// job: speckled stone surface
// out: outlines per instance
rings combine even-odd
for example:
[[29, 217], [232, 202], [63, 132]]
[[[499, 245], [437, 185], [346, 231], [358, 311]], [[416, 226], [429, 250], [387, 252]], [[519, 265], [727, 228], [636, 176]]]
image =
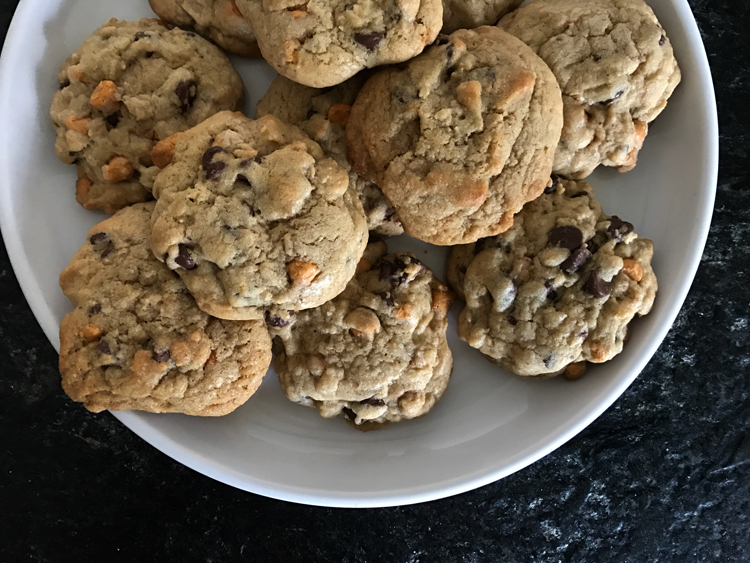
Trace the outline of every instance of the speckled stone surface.
[[[56, 355], [39, 328], [20, 291], [3, 248], [0, 255], [0, 561], [249, 561], [412, 562], [682, 562], [750, 560], [750, 205], [750, 15], [744, 0], [690, 0], [705, 39], [717, 89], [721, 135], [721, 167], [713, 225], [696, 281], [674, 327], [645, 371], [611, 409], [572, 441], [534, 465], [490, 486], [452, 498], [417, 506], [363, 511], [303, 507], [251, 495], [217, 483], [178, 464], [143, 442], [108, 414], [91, 415], [65, 398], [60, 388]], [[0, 30], [4, 35], [16, 0], [0, 0]]]

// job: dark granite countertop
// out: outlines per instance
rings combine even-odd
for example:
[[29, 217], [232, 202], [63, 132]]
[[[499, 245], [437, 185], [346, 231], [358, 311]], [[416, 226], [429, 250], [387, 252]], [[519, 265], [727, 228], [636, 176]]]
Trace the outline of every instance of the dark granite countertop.
[[[16, 281], [3, 246], [0, 251], [0, 561], [210, 561], [455, 562], [750, 561], [750, 117], [750, 13], [744, 0], [690, 0], [706, 44], [717, 92], [721, 138], [721, 165], [713, 223], [701, 266], [684, 307], [670, 333], [646, 369], [615, 405], [576, 438], [539, 462], [499, 482], [453, 498], [415, 506], [375, 510], [322, 509], [281, 502], [239, 491], [191, 471], [149, 446], [107, 413], [92, 415], [66, 398], [60, 388], [56, 354], [37, 325]], [[17, 0], [0, 0], [0, 30], [4, 36]]]

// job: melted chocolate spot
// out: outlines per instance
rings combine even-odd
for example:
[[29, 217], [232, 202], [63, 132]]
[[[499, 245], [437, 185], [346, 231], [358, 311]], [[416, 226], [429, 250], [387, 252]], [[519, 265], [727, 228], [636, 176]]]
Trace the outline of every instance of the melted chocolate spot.
[[553, 229], [548, 236], [548, 243], [553, 246], [567, 249], [571, 251], [578, 248], [583, 242], [583, 234], [581, 230], [573, 226], [561, 226]]
[[174, 92], [180, 103], [181, 111], [184, 113], [192, 106], [197, 96], [197, 84], [193, 79], [180, 81], [175, 88]]
[[507, 319], [509, 323], [513, 326], [516, 326], [518, 322], [516, 318], [512, 315], [508, 315]]
[[142, 39], [149, 37], [150, 36], [146, 33], [142, 31], [139, 31], [135, 33], [134, 38], [134, 42], [136, 42]]
[[373, 398], [369, 398], [358, 402], [361, 404], [375, 406], [383, 406], [385, 405], [385, 401], [381, 399]]
[[384, 214], [384, 218], [387, 220], [391, 218], [394, 214], [395, 216], [396, 211], [395, 209], [391, 207], [387, 207]]
[[202, 158], [202, 166], [204, 170], [205, 178], [210, 180], [218, 178], [226, 168], [226, 163], [219, 161], [214, 161], [213, 159], [218, 153], [225, 152], [223, 148], [218, 146], [213, 146], [205, 152]]
[[109, 238], [107, 234], [103, 232], [99, 232], [91, 236], [89, 240], [92, 245], [96, 245], [100, 244], [109, 240]]
[[599, 270], [593, 269], [583, 286], [584, 291], [595, 297], [599, 298], [608, 296], [611, 292], [611, 282], [604, 281], [599, 275]]
[[175, 259], [175, 263], [187, 270], [193, 269], [196, 265], [194, 260], [190, 253], [190, 249], [185, 245], [180, 243], [178, 246], [178, 255]]
[[164, 363], [170, 361], [171, 355], [169, 349], [165, 349], [160, 351], [153, 351], [152, 356], [153, 360], [160, 363]]
[[623, 237], [633, 231], [634, 227], [631, 223], [622, 220], [617, 216], [612, 216], [610, 219], [610, 224], [607, 228], [607, 232], [610, 237], [618, 242], [622, 241]]
[[591, 255], [594, 255], [598, 250], [600, 248], [598, 244], [592, 239], [586, 243], [587, 248]]
[[290, 323], [291, 319], [287, 320], [282, 317], [272, 314], [270, 311], [265, 311], [264, 317], [266, 324], [271, 327], [278, 328], [282, 328], [288, 326]]
[[103, 340], [100, 340], [97, 346], [98, 351], [102, 354], [107, 354], [107, 355], [111, 354], [111, 351], [109, 346], [107, 342]]
[[391, 292], [382, 292], [378, 294], [378, 295], [388, 306], [393, 307], [395, 303], [390, 293]]
[[571, 252], [570, 256], [559, 265], [560, 269], [567, 273], [571, 273], [577, 271], [580, 267], [586, 263], [591, 256], [591, 254], [586, 245], [582, 245]]
[[384, 32], [373, 32], [371, 33], [357, 33], [354, 37], [355, 41], [362, 45], [369, 51], [374, 51], [377, 47], [384, 37]]

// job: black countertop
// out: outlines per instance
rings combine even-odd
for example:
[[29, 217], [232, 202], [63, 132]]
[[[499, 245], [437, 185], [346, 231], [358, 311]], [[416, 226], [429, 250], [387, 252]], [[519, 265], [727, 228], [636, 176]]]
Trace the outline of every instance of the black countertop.
[[[453, 562], [750, 561], [750, 134], [750, 13], [744, 0], [690, 0], [707, 47], [717, 93], [721, 136], [721, 165], [713, 224], [698, 274], [685, 304], [666, 340], [641, 376], [607, 412], [577, 437], [539, 462], [499, 482], [459, 496], [422, 505], [374, 510], [324, 509], [271, 500], [231, 488], [189, 470], [147, 445], [109, 414], [92, 415], [66, 398], [60, 388], [56, 355], [27, 306], [2, 245], [0, 257], [0, 561], [218, 561]], [[17, 1], [0, 0], [0, 29], [4, 36]]]

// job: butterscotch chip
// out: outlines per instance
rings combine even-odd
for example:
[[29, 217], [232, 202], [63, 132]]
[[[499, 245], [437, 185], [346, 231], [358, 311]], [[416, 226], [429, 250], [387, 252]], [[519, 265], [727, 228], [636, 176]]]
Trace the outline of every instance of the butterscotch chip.
[[454, 297], [451, 293], [444, 285], [433, 290], [432, 295], [433, 300], [432, 303], [432, 308], [436, 313], [447, 314], [454, 299]]
[[636, 282], [640, 282], [643, 278], [643, 269], [637, 261], [631, 258], [623, 259], [623, 272], [629, 277]]
[[112, 113], [116, 111], [120, 108], [121, 104], [120, 96], [118, 92], [115, 83], [109, 80], [103, 80], [96, 87], [90, 97], [90, 103], [95, 108], [105, 112]]
[[584, 373], [586, 369], [586, 361], [582, 362], [576, 362], [568, 365], [565, 369], [563, 374], [563, 378], [569, 381], [574, 381], [580, 378]]
[[[372, 259], [372, 267], [356, 274], [342, 293], [319, 307], [298, 312], [294, 322], [278, 331], [281, 344], [275, 362], [281, 384], [289, 399], [297, 403], [316, 408], [323, 417], [342, 416], [358, 428], [376, 428], [383, 424], [422, 416], [432, 408], [446, 389], [452, 368], [452, 357], [446, 341], [447, 315], [433, 308], [434, 294], [445, 295], [444, 286], [411, 254], [402, 252], [386, 255], [387, 247], [382, 242], [369, 245], [364, 253]], [[406, 308], [413, 322], [403, 322], [399, 312]]]
[[88, 134], [90, 118], [77, 118], [73, 116], [69, 116], [65, 121], [66, 127], [71, 130], [78, 132], [84, 135]]
[[292, 284], [293, 285], [310, 285], [318, 274], [320, 269], [313, 263], [298, 261], [293, 262], [289, 263], [287, 267]]
[[60, 286], [75, 308], [63, 318], [60, 328], [60, 367], [63, 388], [70, 397], [92, 411], [137, 409], [155, 412], [175, 412], [203, 416], [225, 415], [245, 402], [258, 388], [271, 360], [271, 344], [267, 329], [261, 321], [223, 321], [202, 313], [179, 278], [153, 256], [147, 235], [154, 203], [132, 205], [91, 229], [83, 245], [60, 276]]
[[155, 145], [151, 151], [151, 158], [154, 164], [155, 165], [160, 168], [164, 168], [171, 163], [174, 154], [176, 142], [180, 135], [180, 133], [176, 133], [160, 141]]
[[347, 104], [339, 103], [331, 106], [328, 111], [327, 117], [330, 122], [345, 125], [349, 117], [351, 110], [351, 106]]
[[128, 179], [133, 175], [134, 169], [133, 165], [127, 158], [120, 156], [111, 159], [102, 169], [102, 176], [106, 181], [114, 183], [123, 181]]

